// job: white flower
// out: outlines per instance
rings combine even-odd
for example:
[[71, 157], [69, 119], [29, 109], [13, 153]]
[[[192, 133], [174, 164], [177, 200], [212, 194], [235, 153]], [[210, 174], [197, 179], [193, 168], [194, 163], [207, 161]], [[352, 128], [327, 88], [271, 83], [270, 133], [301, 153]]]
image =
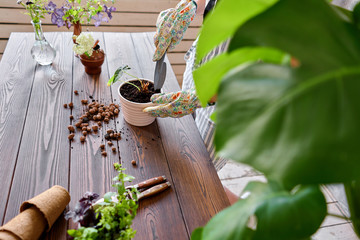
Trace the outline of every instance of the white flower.
[[73, 49], [74, 52], [79, 55], [86, 53], [90, 56], [92, 55], [93, 51], [93, 46], [95, 42], [95, 41], [92, 35], [91, 34], [81, 33], [76, 39], [76, 43], [78, 44], [74, 44]]

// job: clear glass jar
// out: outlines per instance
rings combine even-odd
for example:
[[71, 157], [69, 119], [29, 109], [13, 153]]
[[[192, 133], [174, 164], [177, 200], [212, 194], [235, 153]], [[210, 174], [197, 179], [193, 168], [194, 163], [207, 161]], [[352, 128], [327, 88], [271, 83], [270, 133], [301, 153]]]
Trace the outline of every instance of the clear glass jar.
[[31, 54], [34, 60], [40, 64], [41, 65], [48, 65], [52, 64], [52, 63], [55, 58], [56, 54], [56, 50], [50, 45], [45, 38], [42, 30], [41, 21], [35, 23], [32, 21], [31, 23], [33, 24], [35, 35], [35, 42], [31, 50]]

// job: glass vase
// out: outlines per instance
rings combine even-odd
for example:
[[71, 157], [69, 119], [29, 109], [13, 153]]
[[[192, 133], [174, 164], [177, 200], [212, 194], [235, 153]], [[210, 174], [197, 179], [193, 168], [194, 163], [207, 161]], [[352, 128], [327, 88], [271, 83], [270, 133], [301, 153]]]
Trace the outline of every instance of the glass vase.
[[41, 65], [48, 65], [52, 64], [53, 60], [55, 59], [56, 53], [55, 49], [50, 45], [45, 38], [42, 30], [41, 21], [37, 22], [30, 22], [33, 24], [35, 35], [35, 42], [31, 50], [31, 54], [34, 60]]

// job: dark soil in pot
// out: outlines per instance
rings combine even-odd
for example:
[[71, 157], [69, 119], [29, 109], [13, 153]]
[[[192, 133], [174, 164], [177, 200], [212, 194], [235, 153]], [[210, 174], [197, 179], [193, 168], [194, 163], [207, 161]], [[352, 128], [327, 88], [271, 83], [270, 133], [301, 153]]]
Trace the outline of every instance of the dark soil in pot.
[[[150, 102], [150, 99], [153, 94], [158, 93], [159, 93], [159, 91], [155, 92], [153, 83], [144, 80], [143, 83], [149, 83], [148, 87], [148, 91], [139, 91], [137, 88], [130, 84], [123, 84], [120, 89], [120, 94], [126, 99], [133, 102], [140, 103], [145, 103]], [[134, 84], [137, 86], [141, 89], [141, 84], [139, 80], [134, 80], [130, 82]]]

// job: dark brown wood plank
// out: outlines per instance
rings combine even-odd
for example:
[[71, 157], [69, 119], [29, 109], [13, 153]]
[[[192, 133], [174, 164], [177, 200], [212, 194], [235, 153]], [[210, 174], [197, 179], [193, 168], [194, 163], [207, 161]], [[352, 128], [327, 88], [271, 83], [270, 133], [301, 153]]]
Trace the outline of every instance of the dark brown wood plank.
[[30, 34], [12, 34], [10, 40], [0, 63], [0, 71], [2, 75], [0, 79], [0, 167], [1, 190], [0, 199], [0, 224], [2, 225], [6, 208], [7, 201], [12, 182], [12, 178], [16, 162], [26, 116], [27, 108], [33, 82], [35, 67], [35, 63], [30, 54], [30, 50], [33, 44], [29, 39]]
[[[118, 154], [112, 153], [111, 149], [106, 143], [104, 139], [104, 135], [107, 129], [115, 129], [115, 121], [111, 120], [108, 125], [103, 123], [103, 127], [97, 133], [89, 134], [86, 139], [86, 143], [82, 144], [79, 139], [82, 134], [77, 130], [75, 138], [71, 145], [71, 159], [70, 182], [70, 193], [72, 198], [70, 204], [70, 208], [73, 209], [76, 203], [83, 195], [86, 191], [96, 192], [101, 196], [109, 191], [114, 191], [115, 189], [111, 187], [112, 182], [112, 178], [116, 176], [116, 172], [113, 168], [113, 163], [119, 162]], [[87, 107], [81, 104], [81, 99], [86, 99], [90, 102], [94, 100], [108, 105], [111, 101], [111, 93], [106, 84], [109, 77], [106, 60], [102, 66], [102, 71], [100, 75], [92, 76], [85, 73], [84, 68], [79, 59], [75, 57], [74, 64], [74, 73], [73, 77], [74, 81], [73, 89], [78, 91], [80, 95], [73, 95], [74, 108], [72, 113], [75, 118], [74, 124], [79, 118], [86, 111]], [[101, 48], [104, 48], [103, 33], [92, 33], [95, 39], [99, 39]], [[104, 143], [106, 145], [107, 157], [101, 155], [100, 145]], [[70, 222], [70, 228], [77, 227]], [[96, 125], [92, 121], [89, 125]], [[116, 148], [117, 144], [116, 141], [113, 141]]]
[[[6, 213], [5, 221], [9, 220], [18, 214], [18, 209], [22, 202], [46, 190], [55, 185], [60, 185], [68, 189], [69, 155], [69, 142], [67, 139], [68, 133], [67, 126], [70, 122], [69, 117], [70, 113], [68, 109], [63, 109], [63, 103], [71, 101], [72, 75], [72, 49], [69, 39], [71, 35], [63, 33], [44, 34], [57, 50], [57, 56], [52, 65], [46, 66], [37, 65], [25, 124], [14, 177]], [[66, 222], [62, 217], [54, 227], [62, 230], [60, 235], [50, 232], [51, 239], [65, 239]], [[32, 42], [32, 36], [26, 33], [27, 41]], [[29, 67], [24, 67], [21, 71], [29, 71]]]
[[[146, 127], [135, 127], [128, 124], [124, 121], [121, 115], [117, 122], [117, 128], [123, 132], [123, 136], [119, 143], [121, 160], [123, 165], [127, 170], [126, 172], [134, 176], [138, 182], [154, 177], [164, 175], [173, 183], [164, 152], [156, 123], [154, 123]], [[138, 214], [134, 221], [133, 227], [138, 231], [135, 239], [188, 239], [189, 235], [186, 230], [183, 218], [175, 191], [173, 187], [156, 196], [141, 201], [139, 207]], [[108, 33], [104, 33], [108, 55], [107, 60], [109, 64], [109, 71], [112, 75], [118, 67], [125, 64], [129, 65], [131, 68], [130, 72], [136, 76], [152, 79], [152, 76], [145, 74], [154, 68], [154, 64], [149, 57], [148, 50], [148, 46], [142, 39], [147, 36], [143, 34]], [[111, 87], [114, 99], [119, 102], [118, 87], [120, 83], [116, 83]], [[132, 159], [136, 160], [138, 165], [134, 168], [131, 164]], [[139, 59], [146, 58], [145, 62]]]
[[[182, 193], [189, 193], [187, 194], [179, 194], [178, 197], [188, 230], [191, 232], [197, 227], [205, 225], [211, 217], [229, 205], [229, 202], [226, 196], [222, 185], [214, 167], [210, 160], [209, 154], [206, 149], [193, 119], [192, 116], [187, 116], [178, 119], [168, 118], [158, 118], [157, 121], [160, 133], [175, 187], [177, 192]], [[167, 72], [166, 80], [163, 89], [164, 92], [170, 92], [180, 90], [173, 72], [171, 70]], [[154, 50], [152, 43], [152, 34], [148, 32], [148, 48], [153, 50], [139, 60], [139, 64], [143, 65]], [[145, 76], [151, 76], [154, 70], [147, 67]]]

